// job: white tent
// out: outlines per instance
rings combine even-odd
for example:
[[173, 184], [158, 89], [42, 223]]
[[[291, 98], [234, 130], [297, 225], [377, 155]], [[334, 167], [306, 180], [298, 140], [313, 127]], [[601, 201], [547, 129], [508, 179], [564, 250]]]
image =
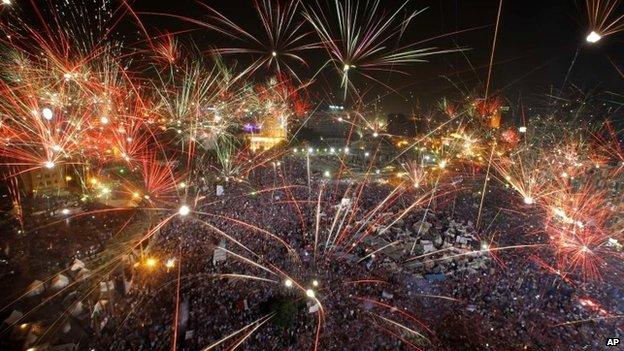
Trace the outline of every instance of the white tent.
[[108, 300], [103, 299], [101, 300], [100, 300], [95, 304], [92, 312], [92, 316], [94, 316], [96, 314], [101, 312], [108, 303]]
[[352, 203], [351, 199], [346, 197], [341, 199], [341, 206], [346, 207], [350, 207]]
[[73, 305], [69, 311], [72, 316], [77, 317], [83, 312], [83, 304], [80, 300]]
[[58, 274], [52, 279], [51, 284], [51, 288], [56, 289], [61, 289], [69, 285], [69, 278], [64, 275], [60, 274]]
[[85, 263], [78, 259], [75, 259], [70, 269], [73, 271], [81, 270], [85, 268]]
[[307, 302], [308, 312], [309, 314], [314, 313], [316, 313], [319, 309], [319, 304], [313, 301], [309, 300]]
[[44, 292], [45, 288], [44, 287], [44, 283], [38, 280], [34, 280], [27, 288], [27, 296], [35, 296], [40, 294]]
[[214, 249], [213, 256], [213, 265], [215, 265], [220, 262], [226, 261], [226, 257], [227, 257], [225, 249], [226, 245], [226, 242], [222, 239], [218, 247]]
[[127, 294], [132, 288], [132, 280], [124, 280], [124, 292]]
[[115, 284], [113, 280], [109, 280], [111, 281], [104, 282], [100, 282], [100, 291], [102, 292], [106, 292], [111, 291], [115, 288]]

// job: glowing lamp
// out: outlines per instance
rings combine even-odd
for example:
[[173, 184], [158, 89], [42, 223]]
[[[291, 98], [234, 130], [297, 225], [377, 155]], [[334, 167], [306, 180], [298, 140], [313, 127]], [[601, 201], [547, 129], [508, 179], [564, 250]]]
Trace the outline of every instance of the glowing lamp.
[[190, 212], [191, 211], [189, 207], [186, 205], [182, 205], [179, 209], [178, 213], [182, 216], [187, 216]]
[[534, 199], [533, 198], [529, 196], [525, 196], [523, 200], [525, 204], [530, 205], [534, 203]]
[[276, 51], [272, 51], [271, 55], [273, 56], [271, 57], [276, 57], [277, 56], [277, 52]]
[[586, 40], [587, 42], [591, 43], [595, 43], [602, 39], [602, 36], [594, 31], [592, 31], [587, 35]]
[[146, 259], [145, 264], [147, 267], [151, 268], [155, 266], [156, 266], [157, 262], [158, 261], [154, 258], [150, 258], [152, 257]]
[[173, 268], [175, 265], [175, 258], [170, 258], [166, 261], [165, 266], [168, 268]]
[[293, 283], [294, 282], [290, 279], [286, 279], [284, 282], [284, 285], [289, 288], [292, 287]]
[[308, 296], [310, 298], [314, 298], [315, 296], [315, 292], [311, 289], [307, 289], [306, 292], [306, 296]]
[[49, 107], [48, 109], [47, 107], [43, 109], [42, 112], [43, 117], [47, 120], [51, 120], [53, 117], [53, 112]]

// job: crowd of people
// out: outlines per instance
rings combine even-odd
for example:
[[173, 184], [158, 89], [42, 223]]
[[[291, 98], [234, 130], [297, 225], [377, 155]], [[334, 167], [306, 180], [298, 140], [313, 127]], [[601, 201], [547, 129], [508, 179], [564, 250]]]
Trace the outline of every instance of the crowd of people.
[[[105, 279], [113, 280], [117, 288], [85, 295], [86, 312], [77, 315], [74, 322], [81, 326], [80, 349], [111, 350], [170, 350], [175, 342], [178, 350], [227, 349], [240, 345], [240, 349], [265, 349], [294, 350], [318, 344], [320, 349], [341, 350], [394, 350], [405, 349], [468, 350], [477, 349], [510, 350], [523, 349], [580, 350], [597, 348], [608, 337], [620, 336], [619, 318], [622, 287], [618, 282], [578, 282], [544, 268], [529, 249], [497, 253], [489, 270], [450, 275], [442, 281], [429, 281], [410, 271], [393, 269], [382, 264], [383, 250], [371, 256], [376, 247], [368, 247], [364, 239], [401, 216], [401, 225], [411, 229], [421, 218], [420, 214], [401, 215], [413, 202], [414, 190], [395, 192], [389, 185], [313, 177], [309, 180], [305, 160], [290, 156], [275, 167], [259, 168], [248, 174], [247, 181], [224, 183], [224, 196], [209, 195], [196, 205], [188, 216], [173, 216], [138, 249], [131, 252], [103, 277], [94, 272], [92, 279], [72, 289], [86, 290]], [[63, 224], [72, 229], [81, 228], [86, 237], [98, 238], [94, 244], [75, 233], [63, 233], [44, 226], [45, 219], [33, 226], [37, 232], [56, 237], [40, 254], [48, 267], [18, 274], [29, 279], [67, 267], [76, 257], [89, 261], [84, 252], [104, 250], [108, 239], [127, 221], [120, 215], [107, 215], [96, 219], [89, 216]], [[491, 232], [500, 232], [498, 246], [524, 243], [540, 239], [525, 235], [532, 218], [502, 217], [487, 209], [482, 215]], [[477, 196], [455, 193], [453, 201], [436, 201], [437, 208], [429, 217], [434, 226], [444, 232], [451, 218], [462, 221], [475, 218]], [[11, 244], [10, 259], [17, 263], [16, 251], [31, 255], [36, 245], [28, 248], [23, 244]], [[507, 201], [505, 192], [489, 191], [486, 201]], [[95, 311], [92, 307], [104, 299], [108, 303]]]

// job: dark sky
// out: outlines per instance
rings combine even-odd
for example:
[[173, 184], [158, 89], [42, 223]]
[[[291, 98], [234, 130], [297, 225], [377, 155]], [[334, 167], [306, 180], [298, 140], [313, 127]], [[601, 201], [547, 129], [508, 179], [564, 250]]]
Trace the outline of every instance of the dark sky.
[[[537, 96], [547, 93], [553, 87], [560, 88], [573, 61], [573, 65], [567, 82], [588, 90], [610, 90], [622, 93], [623, 81], [608, 59], [608, 56], [624, 70], [624, 33], [612, 35], [596, 45], [586, 45], [587, 26], [584, 14], [584, 0], [547, 0], [537, 1], [504, 0], [491, 83], [492, 91], [500, 93], [511, 100], [520, 96]], [[398, 90], [400, 95], [378, 87], [368, 92], [366, 100], [373, 101], [379, 96], [386, 111], [407, 111], [419, 100], [424, 106], [443, 96], [459, 96], [460, 92], [454, 86], [483, 93], [483, 83], [486, 79], [499, 0], [414, 0], [410, 2], [410, 9], [429, 8], [412, 22], [403, 39], [404, 44], [422, 40], [446, 33], [485, 25], [485, 28], [432, 41], [422, 45], [449, 48], [457, 46], [471, 48], [464, 55], [455, 53], [431, 57], [430, 63], [416, 63], [409, 67], [409, 76], [394, 74], [390, 77], [389, 85]], [[258, 22], [251, 0], [205, 0], [205, 2], [253, 33]], [[132, 4], [137, 11], [147, 11], [173, 13], [199, 19], [206, 19], [205, 12], [192, 0], [167, 1], [139, 0]], [[142, 16], [144, 22], [150, 30], [163, 32], [190, 26], [171, 19]], [[222, 39], [207, 30], [199, 30], [193, 38], [200, 46], [221, 45]], [[325, 95], [329, 89], [339, 92], [339, 81], [328, 72], [322, 85]], [[306, 56], [313, 66], [326, 58], [323, 52], [318, 51]], [[382, 0], [383, 7], [394, 8], [400, 1]], [[357, 82], [361, 88], [365, 86], [363, 82]], [[382, 74], [384, 82], [387, 75]]]

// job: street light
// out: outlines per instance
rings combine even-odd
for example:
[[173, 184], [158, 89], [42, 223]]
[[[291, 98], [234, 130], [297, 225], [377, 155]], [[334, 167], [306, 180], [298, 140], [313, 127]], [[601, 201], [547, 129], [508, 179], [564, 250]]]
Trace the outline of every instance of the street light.
[[166, 262], [165, 266], [168, 268], [173, 268], [175, 265], [175, 258], [169, 258]]
[[602, 39], [602, 36], [596, 32], [594, 31], [592, 31], [587, 35], [586, 40], [587, 42], [591, 43], [595, 43]]
[[154, 258], [151, 257], [146, 259], [145, 264], [147, 267], [152, 268], [156, 266], [157, 262], [158, 261]]
[[189, 207], [186, 205], [182, 205], [179, 209], [178, 213], [182, 216], [187, 216], [190, 212], [191, 211]]

